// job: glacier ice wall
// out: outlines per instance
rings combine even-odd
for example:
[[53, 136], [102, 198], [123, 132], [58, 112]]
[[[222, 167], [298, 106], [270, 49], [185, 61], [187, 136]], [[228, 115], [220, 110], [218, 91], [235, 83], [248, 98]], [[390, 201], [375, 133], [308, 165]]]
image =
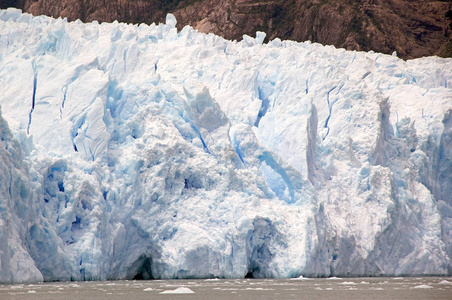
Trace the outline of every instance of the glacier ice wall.
[[25, 281], [232, 277], [285, 277], [300, 276], [452, 274], [452, 60], [432, 57], [408, 61], [377, 53], [351, 52], [317, 44], [275, 40], [263, 45], [264, 33], [257, 33], [256, 39], [245, 35], [242, 42], [230, 41], [186, 27], [178, 33], [174, 17], [169, 14], [165, 24], [142, 25], [83, 23], [22, 14], [19, 10], [0, 10], [0, 158], [0, 282], [21, 282]]

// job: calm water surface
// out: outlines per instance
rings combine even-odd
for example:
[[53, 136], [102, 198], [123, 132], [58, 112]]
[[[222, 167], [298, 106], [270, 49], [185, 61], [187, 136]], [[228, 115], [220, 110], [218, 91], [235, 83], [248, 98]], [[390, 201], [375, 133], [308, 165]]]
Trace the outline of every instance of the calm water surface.
[[347, 299], [441, 299], [452, 300], [452, 277], [411, 277], [409, 278], [345, 278], [290, 280], [284, 279], [261, 279], [183, 280], [125, 281], [91, 282], [77, 282], [0, 285], [0, 299], [34, 299], [38, 300], [49, 299], [89, 299], [104, 300], [125, 299], [129, 300], [136, 299], [213, 299], [217, 300], [226, 299]]

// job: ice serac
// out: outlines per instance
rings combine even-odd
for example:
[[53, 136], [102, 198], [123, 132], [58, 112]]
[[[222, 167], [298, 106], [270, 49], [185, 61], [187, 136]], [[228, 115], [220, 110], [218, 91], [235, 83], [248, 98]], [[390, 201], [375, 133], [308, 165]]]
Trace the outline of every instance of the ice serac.
[[30, 186], [30, 181], [23, 160], [21, 148], [19, 142], [13, 138], [12, 134], [4, 118], [0, 114], [0, 222], [0, 250], [2, 254], [0, 264], [0, 278], [5, 282], [28, 281], [42, 281], [42, 276], [35, 263], [30, 255], [26, 245], [26, 240], [28, 229], [28, 222], [33, 222], [34, 213], [33, 208], [33, 192]]
[[169, 15], [164, 25], [99, 24], [31, 16], [9, 8], [0, 12], [0, 102], [3, 116], [0, 120], [0, 282], [22, 282], [26, 281], [236, 277], [293, 277], [302, 276], [451, 274], [452, 233], [452, 60], [431, 57], [408, 61], [377, 53], [351, 52], [317, 44], [275, 40], [263, 45], [263, 33], [232, 42], [211, 34], [202, 34], [187, 26], [178, 33], [174, 16]]

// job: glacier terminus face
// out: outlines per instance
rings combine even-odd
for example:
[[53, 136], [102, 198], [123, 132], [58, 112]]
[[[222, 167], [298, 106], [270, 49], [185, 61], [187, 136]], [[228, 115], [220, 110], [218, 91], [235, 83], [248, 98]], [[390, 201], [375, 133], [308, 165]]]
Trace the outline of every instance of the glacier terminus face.
[[312, 43], [275, 40], [263, 44], [265, 33], [258, 32], [255, 39], [246, 35], [240, 43], [185, 27], [178, 33], [174, 16], [168, 15], [165, 24], [82, 23], [23, 14], [17, 9], [0, 10], [0, 282], [28, 282], [60, 280], [102, 280], [119, 279], [281, 277], [316, 276], [451, 275], [452, 266], [452, 59], [430, 57], [408, 61], [378, 53], [352, 52]]

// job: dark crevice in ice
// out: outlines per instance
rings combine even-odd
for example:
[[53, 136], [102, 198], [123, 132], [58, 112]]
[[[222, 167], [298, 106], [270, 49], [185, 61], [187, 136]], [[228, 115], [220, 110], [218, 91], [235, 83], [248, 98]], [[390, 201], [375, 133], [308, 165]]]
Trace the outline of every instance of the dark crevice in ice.
[[78, 152], [78, 148], [77, 148], [75, 140], [79, 133], [79, 128], [80, 130], [86, 121], [86, 115], [83, 115], [82, 117], [77, 120], [77, 121], [71, 129], [70, 134], [71, 132], [71, 139], [73, 146], [75, 152]]
[[239, 158], [242, 164], [245, 165], [245, 161], [242, 153], [240, 147], [240, 141], [237, 141], [237, 137], [235, 133], [234, 134], [231, 140], [230, 132], [228, 132], [228, 135], [229, 141], [233, 146], [237, 155]]
[[261, 88], [258, 88], [259, 98], [262, 102], [260, 110], [259, 110], [257, 118], [254, 124], [254, 126], [258, 127], [259, 125], [260, 120], [265, 116], [269, 107], [269, 100], [267, 96], [266, 98]]
[[210, 154], [210, 152], [208, 148], [206, 143], [205, 142], [199, 129], [192, 124], [191, 123], [192, 127], [192, 128], [198, 136], [202, 144], [205, 151], [205, 152]]
[[323, 138], [324, 141], [326, 137], [327, 137], [330, 131], [330, 129], [328, 125], [328, 123], [331, 117], [332, 109], [332, 105], [331, 105], [329, 96], [332, 91], [337, 87], [335, 86], [327, 92], [327, 103], [329, 111], [329, 114], [326, 119], [325, 123], [324, 128], [327, 128], [327, 131], [324, 137]]
[[327, 128], [327, 131], [324, 137], [323, 138], [324, 141], [326, 137], [327, 137], [330, 131], [330, 128], [328, 124], [331, 118], [332, 114], [332, 110], [333, 106], [337, 101], [338, 100], [337, 98], [333, 101], [330, 100], [330, 93], [337, 88], [338, 88], [337, 94], [339, 93], [343, 86], [343, 84], [340, 86], [335, 86], [328, 91], [327, 94], [327, 102], [329, 113], [328, 117], [326, 119], [325, 123], [324, 128]]
[[63, 111], [67, 97], [67, 86], [63, 86], [61, 90], [63, 93], [63, 99], [61, 104], [60, 113], [60, 119], [62, 119]]
[[239, 144], [233, 144], [234, 146], [235, 152], [236, 150], [237, 155], [242, 163], [243, 164], [245, 165], [245, 161], [244, 160], [243, 155], [240, 150], [239, 148]]
[[34, 110], [36, 101], [36, 97], [37, 81], [37, 73], [36, 68], [34, 63], [33, 62], [33, 67], [34, 73], [33, 82], [32, 101], [31, 109], [29, 113], [29, 120], [27, 130], [27, 134], [29, 134], [32, 120], [32, 114]]

